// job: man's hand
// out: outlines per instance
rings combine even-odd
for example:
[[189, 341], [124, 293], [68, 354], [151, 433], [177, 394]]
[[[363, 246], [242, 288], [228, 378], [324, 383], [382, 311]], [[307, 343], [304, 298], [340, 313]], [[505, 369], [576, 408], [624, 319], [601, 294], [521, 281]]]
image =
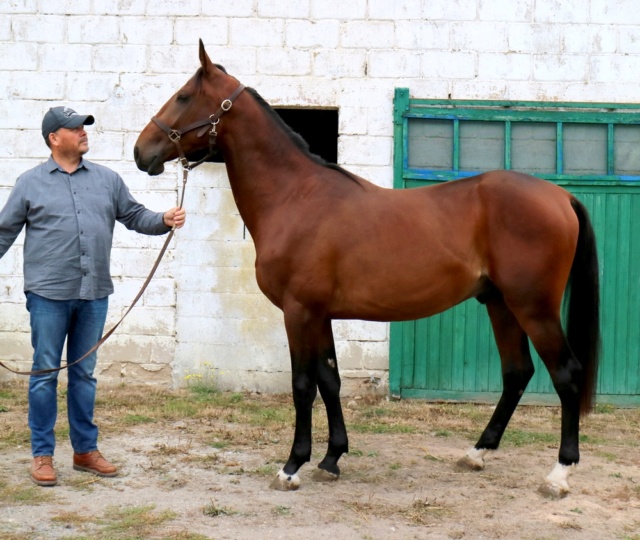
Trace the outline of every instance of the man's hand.
[[184, 225], [186, 218], [186, 213], [184, 209], [179, 207], [175, 207], [165, 212], [163, 216], [163, 220], [166, 226], [170, 227], [174, 227], [178, 229]]

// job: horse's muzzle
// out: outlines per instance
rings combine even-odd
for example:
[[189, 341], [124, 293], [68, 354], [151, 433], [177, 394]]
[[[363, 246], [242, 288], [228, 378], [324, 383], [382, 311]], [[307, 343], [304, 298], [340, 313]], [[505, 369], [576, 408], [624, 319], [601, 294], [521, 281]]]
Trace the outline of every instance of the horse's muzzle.
[[164, 162], [159, 159], [157, 155], [152, 155], [148, 160], [143, 157], [139, 147], [137, 144], [134, 148], [134, 159], [138, 168], [142, 171], [147, 173], [151, 176], [160, 175], [164, 170]]

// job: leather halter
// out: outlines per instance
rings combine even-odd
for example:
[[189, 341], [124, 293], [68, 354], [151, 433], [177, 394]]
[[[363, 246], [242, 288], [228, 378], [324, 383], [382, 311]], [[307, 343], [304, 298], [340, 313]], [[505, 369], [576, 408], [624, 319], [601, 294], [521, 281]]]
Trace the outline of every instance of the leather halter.
[[[226, 99], [222, 103], [219, 109], [207, 118], [189, 124], [180, 130], [172, 128], [160, 120], [156, 116], [152, 117], [153, 122], [168, 135], [169, 139], [175, 144], [179, 155], [179, 160], [183, 168], [185, 176], [191, 170], [204, 162], [216, 153], [215, 145], [217, 134], [216, 127], [222, 115], [231, 109], [234, 101], [245, 88], [244, 84], [240, 84], [232, 94]], [[206, 156], [195, 162], [189, 163], [181, 146], [180, 141], [182, 135], [198, 128], [203, 128], [196, 134], [199, 138], [206, 132], [209, 126], [211, 126], [209, 133], [209, 151]]]

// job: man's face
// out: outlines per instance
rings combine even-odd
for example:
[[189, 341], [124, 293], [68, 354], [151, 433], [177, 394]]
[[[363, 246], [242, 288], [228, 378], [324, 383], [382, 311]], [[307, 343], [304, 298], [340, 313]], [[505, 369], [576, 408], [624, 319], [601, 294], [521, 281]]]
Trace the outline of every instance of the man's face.
[[51, 139], [52, 145], [55, 145], [58, 152], [69, 155], [78, 154], [76, 155], [81, 156], [88, 152], [89, 148], [88, 143], [88, 137], [83, 125], [75, 128], [61, 128], [52, 134]]

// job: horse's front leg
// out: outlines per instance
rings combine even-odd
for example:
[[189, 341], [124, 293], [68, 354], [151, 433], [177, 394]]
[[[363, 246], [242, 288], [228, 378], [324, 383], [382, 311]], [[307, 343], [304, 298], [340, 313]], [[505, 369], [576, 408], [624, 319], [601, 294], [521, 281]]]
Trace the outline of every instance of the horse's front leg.
[[327, 453], [314, 474], [314, 479], [318, 481], [332, 481], [339, 479], [340, 471], [337, 463], [343, 453], [348, 453], [348, 439], [340, 399], [340, 393], [341, 383], [338, 368], [331, 323], [331, 319], [325, 319], [323, 326], [320, 348], [321, 355], [318, 362], [318, 386], [325, 405], [328, 420], [329, 438]]
[[295, 429], [293, 445], [287, 462], [269, 486], [273, 489], [284, 491], [299, 489], [300, 483], [298, 471], [303, 464], [310, 461], [312, 444], [312, 408], [317, 392], [317, 368], [320, 355], [319, 345], [321, 341], [323, 318], [316, 316], [302, 306], [297, 305], [293, 308], [285, 309], [285, 325], [289, 343], [292, 371], [292, 387], [295, 412]]

